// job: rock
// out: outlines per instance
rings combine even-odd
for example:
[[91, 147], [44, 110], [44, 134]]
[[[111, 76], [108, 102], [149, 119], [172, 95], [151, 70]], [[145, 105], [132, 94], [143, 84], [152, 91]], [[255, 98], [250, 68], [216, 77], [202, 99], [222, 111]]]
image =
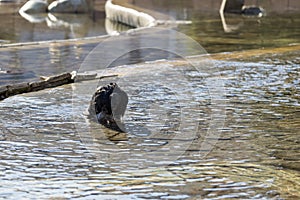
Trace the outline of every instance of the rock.
[[129, 8], [128, 8], [118, 5], [113, 4], [111, 1], [107, 1], [105, 5], [106, 17], [111, 20], [125, 24], [129, 26], [138, 28], [139, 27], [151, 27], [155, 25], [155, 19], [151, 16], [145, 13]]
[[[227, 0], [225, 5], [224, 12], [229, 13], [241, 13], [242, 8], [244, 5], [244, 0]], [[226, 0], [222, 0], [224, 1]]]
[[245, 1], [246, 0], [223, 0], [221, 6], [220, 11], [228, 13], [233, 13], [246, 15], [255, 16], [261, 17], [265, 15], [265, 11], [263, 8], [255, 6], [248, 6], [244, 5]]
[[242, 14], [252, 16], [256, 16], [261, 17], [265, 15], [265, 10], [263, 8], [254, 6], [243, 6], [242, 10]]
[[25, 13], [29, 14], [36, 13], [45, 13], [47, 11], [47, 7], [48, 5], [47, 1], [41, 0], [31, 0], [26, 3], [20, 8], [19, 13]]
[[49, 12], [60, 13], [86, 13], [89, 11], [89, 7], [86, 1], [87, 0], [58, 0], [53, 2], [48, 6], [48, 10]]
[[141, 12], [139, 12], [138, 21], [138, 27], [151, 27], [155, 25], [155, 19], [151, 16], [148, 14]]
[[122, 23], [116, 22], [118, 21], [113, 21], [107, 18], [105, 20], [105, 28], [108, 35], [115, 35], [115, 36], [120, 34], [120, 32], [124, 32], [129, 30], [130, 29], [132, 28]]
[[46, 13], [40, 13], [32, 14], [28, 14], [24, 12], [20, 12], [19, 14], [25, 19], [31, 23], [40, 23], [44, 22], [47, 18], [46, 15], [47, 17]]

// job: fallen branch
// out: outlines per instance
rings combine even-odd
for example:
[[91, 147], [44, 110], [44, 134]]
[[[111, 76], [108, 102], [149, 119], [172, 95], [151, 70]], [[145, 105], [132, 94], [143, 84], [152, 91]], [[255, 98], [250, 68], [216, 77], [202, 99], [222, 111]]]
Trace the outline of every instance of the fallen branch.
[[98, 73], [87, 74], [85, 73], [79, 74], [74, 71], [70, 73], [65, 73], [48, 77], [42, 76], [40, 81], [30, 82], [24, 83], [20, 83], [12, 85], [0, 86], [0, 101], [12, 96], [20, 94], [39, 91], [44, 89], [57, 87], [63, 85], [72, 83], [80, 81], [86, 81], [90, 80], [107, 78], [112, 77], [119, 76], [117, 75], [109, 75], [105, 76], [97, 77]]

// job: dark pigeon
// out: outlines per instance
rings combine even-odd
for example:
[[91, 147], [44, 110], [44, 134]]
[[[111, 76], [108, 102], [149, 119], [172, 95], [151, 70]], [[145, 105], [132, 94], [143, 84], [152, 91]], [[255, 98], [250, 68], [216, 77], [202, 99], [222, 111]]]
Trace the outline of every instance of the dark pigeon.
[[96, 116], [98, 122], [108, 128], [121, 132], [125, 132], [124, 125], [122, 119], [125, 113], [128, 102], [128, 96], [125, 91], [124, 91], [115, 83], [111, 83], [107, 85], [99, 88], [98, 88], [92, 98], [89, 111], [92, 115]]

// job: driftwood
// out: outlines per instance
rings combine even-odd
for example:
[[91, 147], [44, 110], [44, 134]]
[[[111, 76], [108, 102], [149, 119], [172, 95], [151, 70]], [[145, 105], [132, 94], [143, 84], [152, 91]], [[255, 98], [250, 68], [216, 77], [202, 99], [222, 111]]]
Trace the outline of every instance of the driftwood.
[[33, 82], [21, 83], [12, 85], [8, 85], [0, 87], [0, 100], [2, 100], [11, 96], [19, 94], [37, 91], [42, 90], [48, 88], [56, 87], [62, 85], [74, 82], [74, 78], [71, 73], [65, 73], [57, 75], [49, 77], [48, 77], [44, 80]]
[[76, 72], [73, 72], [69, 73], [65, 73], [57, 75], [46, 77], [41, 77], [40, 76], [41, 80], [33, 82], [21, 83], [11, 85], [1, 86], [0, 87], [0, 101], [5, 99], [11, 96], [24, 93], [33, 92], [49, 88], [57, 87], [63, 85], [73, 83], [76, 81], [82, 81], [93, 80], [97, 78], [102, 79], [102, 78], [118, 76], [116, 75], [112, 75], [97, 77], [97, 73], [89, 74], [77, 74]]

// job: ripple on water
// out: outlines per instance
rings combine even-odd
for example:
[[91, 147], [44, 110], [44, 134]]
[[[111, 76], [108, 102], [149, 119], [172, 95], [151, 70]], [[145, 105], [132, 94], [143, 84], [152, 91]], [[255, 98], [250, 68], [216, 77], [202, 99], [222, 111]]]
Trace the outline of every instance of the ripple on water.
[[[201, 144], [217, 141], [213, 137], [205, 138], [209, 129], [213, 107], [208, 90], [205, 86], [205, 74], [198, 74], [189, 69], [186, 77], [190, 82], [186, 92], [192, 96], [193, 104], [180, 95], [176, 95], [170, 88], [186, 89], [186, 83], [176, 84], [160, 88], [161, 84], [151, 85], [145, 78], [143, 87], [129, 84], [127, 88], [131, 89], [132, 93], [126, 117], [129, 134], [116, 134], [92, 122], [82, 122], [82, 126], [89, 123], [93, 130], [79, 133], [72, 112], [72, 100], [82, 102], [89, 102], [90, 96], [80, 97], [72, 97], [72, 85], [13, 97], [0, 102], [1, 121], [0, 168], [1, 186], [0, 197], [27, 198], [81, 198], [88, 199], [93, 197], [127, 199], [153, 198], [180, 199], [197, 198], [202, 199], [243, 198], [289, 198], [299, 196], [298, 162], [299, 158], [298, 146], [299, 112], [298, 80], [299, 66], [294, 62], [283, 67], [268, 63], [256, 63], [245, 62], [218, 62], [218, 68], [224, 75], [224, 83], [226, 87], [226, 120], [218, 141], [205, 157], [201, 157]], [[191, 124], [196, 121], [198, 125], [198, 131], [194, 138], [175, 138], [191, 142], [186, 151], [172, 163], [165, 157], [173, 155], [166, 146], [171, 139], [182, 132], [180, 128], [182, 114], [186, 116], [191, 113], [186, 123]], [[158, 151], [156, 166], [151, 165], [153, 161], [144, 157], [154, 151]], [[112, 157], [109, 162], [104, 162], [100, 156]], [[179, 144], [175, 144], [174, 150], [182, 148]], [[146, 162], [148, 167], [143, 169], [141, 165]], [[163, 79], [163, 74], [159, 74], [157, 80]], [[189, 108], [182, 111], [178, 110], [184, 106]]]

